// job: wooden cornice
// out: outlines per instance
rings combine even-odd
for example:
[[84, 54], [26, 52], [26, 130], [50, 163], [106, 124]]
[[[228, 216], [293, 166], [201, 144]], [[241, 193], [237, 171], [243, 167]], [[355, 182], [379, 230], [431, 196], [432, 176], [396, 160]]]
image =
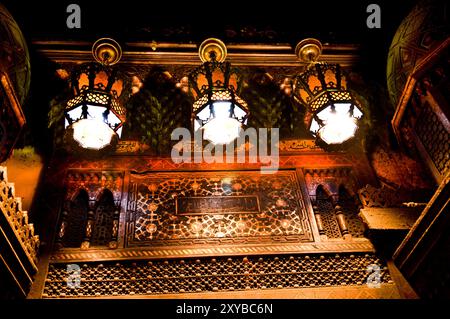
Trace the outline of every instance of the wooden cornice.
[[[201, 63], [198, 53], [198, 45], [187, 43], [183, 44], [177, 43], [133, 42], [122, 44], [123, 54], [120, 63], [144, 65], [173, 65], [196, 66]], [[228, 60], [237, 66], [264, 67], [298, 67], [303, 65], [296, 56], [293, 47], [289, 44], [227, 44]], [[33, 45], [38, 51], [51, 60], [60, 63], [75, 63], [92, 61], [91, 42], [77, 41], [32, 41]], [[345, 67], [349, 67], [359, 60], [359, 46], [352, 44], [324, 44], [320, 61], [325, 61], [329, 63], [338, 63]]]

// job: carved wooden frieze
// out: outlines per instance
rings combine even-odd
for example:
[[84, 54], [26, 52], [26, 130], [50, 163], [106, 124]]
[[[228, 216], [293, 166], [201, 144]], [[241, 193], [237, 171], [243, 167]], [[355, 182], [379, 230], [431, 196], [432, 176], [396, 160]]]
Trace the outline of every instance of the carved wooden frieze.
[[218, 244], [222, 242], [249, 243], [259, 243], [313, 241], [311, 225], [303, 198], [297, 180], [295, 170], [285, 170], [269, 175], [262, 175], [256, 171], [198, 172], [187, 172], [131, 174], [128, 199], [128, 220], [126, 246], [150, 246]]
[[69, 170], [67, 174], [66, 181], [67, 192], [66, 193], [66, 200], [73, 200], [80, 190], [84, 190], [88, 193], [90, 201], [96, 201], [103, 190], [107, 189], [113, 193], [115, 203], [119, 203], [121, 201], [123, 189], [124, 172], [120, 171], [95, 171], [73, 170]]
[[351, 194], [354, 194], [357, 188], [356, 178], [355, 177], [351, 167], [332, 167], [328, 168], [308, 168], [304, 169], [305, 180], [308, 193], [311, 197], [315, 197], [317, 188], [320, 184], [327, 193], [337, 199], [339, 192], [339, 187], [342, 186]]
[[[198, 54], [198, 48], [196, 44], [137, 42], [129, 42], [124, 45], [124, 50], [119, 67], [122, 72], [130, 77], [135, 76], [142, 80], [146, 78], [149, 73], [155, 66], [164, 69], [169, 77], [178, 83], [197, 67], [201, 64]], [[240, 68], [242, 72], [250, 75], [254, 73], [255, 69], [263, 69], [275, 83], [281, 86], [286, 78], [292, 78], [304, 70], [305, 64], [298, 59], [292, 46], [288, 44], [228, 44], [227, 48], [228, 52], [227, 57], [232, 64]], [[56, 41], [34, 41], [33, 45], [45, 56], [60, 65], [64, 73], [69, 73], [76, 64], [92, 61], [91, 47], [92, 43], [86, 42]], [[329, 63], [338, 63], [343, 67], [349, 67], [355, 64], [359, 59], [359, 49], [357, 45], [346, 45], [324, 44], [320, 60]]]
[[374, 187], [371, 185], [366, 185], [366, 186], [358, 190], [357, 194], [363, 206], [368, 208], [377, 207], [383, 208], [392, 207], [404, 207], [422, 205], [412, 202], [415, 200], [420, 200], [424, 198], [419, 198], [417, 194], [415, 194], [408, 190], [402, 189], [395, 189], [388, 187], [384, 185], [379, 188]]
[[[227, 170], [252, 169], [260, 169], [264, 164], [260, 162], [252, 163], [204, 163], [184, 162], [176, 163], [169, 157], [135, 156], [128, 156], [118, 155], [107, 158], [95, 160], [83, 159], [69, 159], [65, 161], [64, 166], [69, 167], [74, 170], [124, 171], [131, 170], [137, 171], [160, 170], [194, 170], [217, 169]], [[370, 168], [367, 163], [360, 154], [326, 153], [322, 151], [316, 151], [312, 152], [306, 152], [303, 154], [292, 154], [280, 155], [279, 160], [279, 168], [309, 167], [320, 168], [352, 167], [361, 179], [368, 178]], [[364, 172], [368, 173], [365, 176]]]

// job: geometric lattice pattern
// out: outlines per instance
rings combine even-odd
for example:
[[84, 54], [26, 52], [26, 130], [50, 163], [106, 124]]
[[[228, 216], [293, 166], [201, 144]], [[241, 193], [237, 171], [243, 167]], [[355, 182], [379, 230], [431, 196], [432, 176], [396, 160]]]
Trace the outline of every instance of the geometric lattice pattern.
[[107, 105], [109, 101], [110, 97], [108, 94], [100, 93], [95, 92], [97, 93], [88, 92], [86, 95], [86, 101], [90, 103], [97, 104]]
[[310, 105], [311, 110], [314, 111], [319, 109], [333, 102], [344, 102], [342, 101], [348, 102], [352, 101], [352, 97], [350, 93], [347, 91], [331, 91], [333, 92], [329, 92], [329, 95], [325, 93], [320, 95], [313, 100]]
[[133, 174], [131, 178], [128, 206], [129, 218], [131, 226], [128, 236], [128, 245], [171, 245], [221, 243], [225, 240], [238, 243], [251, 243], [284, 241], [312, 241], [312, 235], [302, 196], [298, 186], [295, 171], [280, 171], [275, 174], [263, 175], [249, 171], [229, 172], [181, 172], [141, 174]]
[[66, 264], [50, 264], [43, 294], [43, 298], [143, 295], [198, 292], [211, 292], [261, 289], [294, 288], [355, 285], [360, 286], [366, 285], [369, 277], [375, 274], [367, 269], [371, 265], [379, 269], [379, 283], [392, 283], [391, 278], [386, 266], [373, 254], [361, 253], [335, 255], [331, 254], [319, 255], [292, 255], [241, 257], [230, 257], [178, 260], [180, 259], [151, 261], [92, 263], [80, 264], [80, 286], [76, 288], [67, 284], [68, 280], [73, 280]]
[[[236, 103], [237, 103], [245, 109], [247, 108], [247, 103], [243, 100], [237, 95], [232, 96], [230, 90], [215, 90], [211, 96], [211, 101], [231, 101], [233, 97]], [[193, 111], [195, 112], [199, 110], [207, 104], [209, 98], [208, 94], [204, 94], [203, 96], [196, 101], [193, 105]]]
[[311, 200], [315, 214], [321, 215], [320, 216], [324, 233], [328, 239], [340, 239], [343, 237], [337, 219], [337, 212], [335, 206], [340, 206], [339, 212], [342, 212], [348, 232], [355, 238], [364, 238], [365, 227], [362, 221], [358, 215], [359, 209], [356, 199], [349, 194], [344, 188], [339, 188], [339, 194], [337, 203], [333, 203], [332, 197], [327, 194], [321, 184], [316, 190], [316, 196], [311, 196]]
[[80, 247], [86, 232], [87, 218], [89, 201], [87, 193], [85, 191], [81, 191], [78, 195], [70, 204], [70, 209], [66, 217], [68, 226], [67, 224], [63, 240], [63, 247]]
[[339, 203], [342, 209], [340, 210], [343, 212], [346, 223], [350, 234], [355, 238], [364, 238], [365, 227], [361, 219], [358, 215], [359, 211], [359, 208], [355, 201], [356, 199], [347, 194], [339, 196]]
[[116, 209], [114, 203], [112, 196], [103, 195], [99, 202], [95, 212], [95, 217], [93, 231], [91, 241], [91, 246], [97, 246], [107, 245], [111, 241], [114, 221], [114, 213]]
[[80, 94], [76, 96], [67, 102], [66, 108], [69, 109], [73, 108], [78, 105], [84, 102], [85, 103], [91, 105], [104, 106], [106, 107], [110, 105], [115, 114], [122, 118], [125, 114], [125, 110], [118, 101], [115, 90], [111, 94], [107, 92], [87, 90], [83, 90]]
[[324, 106], [329, 103], [330, 99], [329, 99], [327, 94], [323, 94], [321, 95], [315, 99], [314, 100], [310, 105], [311, 110], [314, 111]]
[[352, 98], [351, 94], [347, 91], [333, 91], [335, 92], [330, 92], [331, 97], [333, 101], [338, 101], [336, 102], [343, 101], [350, 101]]
[[429, 105], [425, 104], [422, 113], [418, 119], [415, 127], [416, 133], [437, 169], [441, 175], [444, 175], [447, 170], [450, 166], [450, 132], [448, 132], [439, 118], [433, 111]]
[[342, 238], [342, 236], [336, 217], [334, 208], [332, 204], [331, 199], [322, 197], [317, 197], [314, 208], [315, 208], [315, 213], [319, 213], [321, 218], [324, 232], [328, 239], [335, 239]]

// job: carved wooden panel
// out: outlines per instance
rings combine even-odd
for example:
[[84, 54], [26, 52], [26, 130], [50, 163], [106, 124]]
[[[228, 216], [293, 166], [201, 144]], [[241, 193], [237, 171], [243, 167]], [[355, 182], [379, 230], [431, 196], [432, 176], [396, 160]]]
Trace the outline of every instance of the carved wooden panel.
[[[132, 174], [129, 188], [128, 209], [127, 246], [153, 246], [221, 243], [225, 240], [238, 243], [249, 243], [297, 241], [313, 241], [312, 233], [310, 224], [294, 170], [284, 170], [272, 175], [262, 175], [257, 171], [187, 172]], [[220, 212], [215, 208], [221, 206]]]
[[89, 206], [88, 196], [86, 192], [82, 191], [84, 192], [80, 192], [74, 200], [70, 202], [68, 211], [67, 216], [63, 216], [66, 222], [64, 229], [63, 247], [80, 247], [84, 237], [87, 220], [87, 217]]
[[416, 133], [434, 165], [439, 173], [443, 176], [450, 167], [450, 131], [441, 120], [428, 103], [425, 103], [423, 110], [416, 123], [415, 129]]
[[449, 71], [450, 39], [449, 37], [425, 57], [421, 59], [408, 79], [392, 121], [394, 131], [399, 141], [404, 141], [406, 145], [421, 156], [438, 183], [442, 181], [450, 165], [449, 153], [450, 149], [450, 106], [448, 97], [449, 85]]

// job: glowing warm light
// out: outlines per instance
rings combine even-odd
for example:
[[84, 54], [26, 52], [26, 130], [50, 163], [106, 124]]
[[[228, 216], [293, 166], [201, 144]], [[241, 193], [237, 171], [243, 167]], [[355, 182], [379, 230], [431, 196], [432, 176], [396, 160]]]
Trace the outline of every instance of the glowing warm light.
[[82, 148], [91, 149], [97, 150], [101, 149], [111, 143], [112, 138], [115, 133], [107, 124], [101, 121], [93, 119], [82, 119], [72, 124], [73, 132], [73, 136], [74, 140], [78, 142]]
[[340, 144], [348, 140], [354, 136], [356, 131], [357, 127], [355, 119], [349, 116], [343, 117], [338, 116], [334, 116], [329, 118], [328, 123], [319, 130], [318, 134], [322, 140], [328, 144]]
[[315, 120], [312, 121], [310, 130], [321, 138], [326, 144], [340, 144], [348, 140], [354, 136], [358, 127], [357, 121], [362, 115], [361, 111], [355, 106], [353, 110], [353, 114], [350, 114], [350, 110], [351, 104], [347, 103], [335, 103], [334, 109], [330, 106], [326, 108], [317, 114], [317, 116], [322, 122], [324, 126], [320, 127], [319, 123]]
[[[232, 103], [227, 101], [217, 101], [213, 103], [212, 108], [208, 107], [205, 108], [197, 114], [197, 118], [201, 121], [194, 121], [194, 130], [203, 129], [204, 138], [215, 144], [227, 144], [231, 142], [239, 136], [240, 130], [243, 124], [237, 119], [242, 118], [246, 115], [245, 111], [239, 108], [236, 104], [232, 110]], [[201, 126], [202, 121], [205, 125]]]
[[231, 142], [238, 137], [240, 132], [241, 124], [238, 120], [229, 117], [223, 118], [216, 117], [218, 118], [214, 118], [202, 127], [204, 131], [204, 138], [215, 144], [227, 144]]

